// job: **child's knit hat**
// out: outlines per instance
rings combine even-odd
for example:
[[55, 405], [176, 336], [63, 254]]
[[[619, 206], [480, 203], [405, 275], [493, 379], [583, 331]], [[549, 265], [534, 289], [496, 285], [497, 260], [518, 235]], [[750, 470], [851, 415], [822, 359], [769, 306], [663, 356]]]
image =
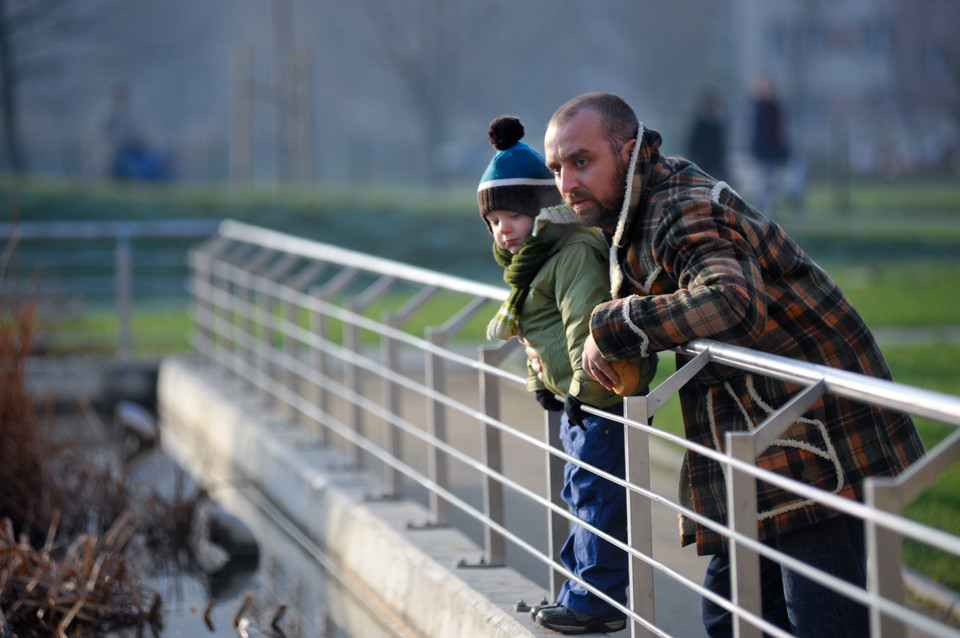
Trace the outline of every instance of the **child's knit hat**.
[[478, 188], [478, 201], [481, 215], [490, 230], [490, 226], [485, 217], [487, 213], [496, 210], [509, 210], [533, 217], [537, 216], [542, 208], [558, 204], [562, 201], [552, 173], [546, 166], [543, 156], [521, 141], [525, 131], [521, 121], [513, 116], [500, 116], [491, 123], [487, 136], [497, 152], [485, 170]]

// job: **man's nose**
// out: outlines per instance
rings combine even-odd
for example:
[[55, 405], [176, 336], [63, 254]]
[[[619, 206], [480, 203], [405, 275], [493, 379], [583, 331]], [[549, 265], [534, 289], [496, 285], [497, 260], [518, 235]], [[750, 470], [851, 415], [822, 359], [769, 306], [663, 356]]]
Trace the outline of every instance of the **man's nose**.
[[556, 179], [558, 190], [563, 194], [569, 193], [575, 189], [577, 185], [574, 173], [571, 171], [561, 169]]

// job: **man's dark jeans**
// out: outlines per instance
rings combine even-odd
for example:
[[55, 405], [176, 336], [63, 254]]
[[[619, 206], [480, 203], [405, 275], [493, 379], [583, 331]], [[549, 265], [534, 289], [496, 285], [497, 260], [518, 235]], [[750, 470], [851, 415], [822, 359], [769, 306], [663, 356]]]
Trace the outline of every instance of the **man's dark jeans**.
[[[777, 563], [761, 557], [761, 584], [764, 619], [801, 638], [848, 638], [869, 635], [868, 611], [865, 607], [820, 584], [789, 570], [781, 570]], [[794, 558], [863, 588], [866, 574], [863, 526], [859, 519], [842, 515], [811, 526], [769, 539], [767, 544]], [[708, 634], [713, 638], [733, 636], [732, 614], [709, 599], [701, 598], [702, 619]], [[728, 553], [713, 556], [708, 566], [703, 586], [729, 599], [730, 595], [730, 570]]]

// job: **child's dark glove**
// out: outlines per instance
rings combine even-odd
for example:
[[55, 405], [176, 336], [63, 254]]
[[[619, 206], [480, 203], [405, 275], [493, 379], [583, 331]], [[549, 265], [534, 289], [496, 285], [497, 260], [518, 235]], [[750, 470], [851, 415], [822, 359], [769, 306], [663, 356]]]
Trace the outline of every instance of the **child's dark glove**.
[[573, 395], [567, 395], [564, 406], [564, 411], [568, 418], [569, 422], [579, 427], [585, 431], [586, 429], [583, 423], [583, 420], [586, 415], [581, 408], [582, 402]]
[[540, 389], [535, 392], [535, 396], [537, 401], [545, 410], [553, 412], [564, 411], [564, 404], [557, 400], [551, 391], [544, 389]]

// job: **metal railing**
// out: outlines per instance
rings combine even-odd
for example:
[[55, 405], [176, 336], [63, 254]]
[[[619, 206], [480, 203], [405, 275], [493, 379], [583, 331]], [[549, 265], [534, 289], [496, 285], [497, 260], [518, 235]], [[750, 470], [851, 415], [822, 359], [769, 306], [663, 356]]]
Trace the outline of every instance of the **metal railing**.
[[169, 353], [174, 344], [186, 344], [186, 326], [181, 324], [182, 332], [174, 335], [160, 322], [146, 322], [145, 327], [138, 327], [135, 316], [142, 308], [154, 313], [165, 308], [181, 311], [187, 299], [183, 283], [187, 276], [186, 253], [193, 244], [215, 232], [219, 220], [166, 220], [158, 221], [34, 222], [0, 223], [0, 291], [5, 302], [27, 300], [37, 303], [38, 327], [34, 341], [37, 355], [106, 354], [124, 362], [136, 354]]
[[[317, 444], [346, 445], [351, 463], [383, 472], [388, 498], [416, 488], [427, 491], [432, 525], [450, 525], [453, 508], [483, 527], [484, 565], [504, 565], [508, 543], [546, 565], [553, 597], [565, 579], [575, 578], [557, 558], [573, 517], [560, 497], [564, 464], [577, 461], [561, 451], [558, 414], [514, 410], [508, 396], [524, 392], [523, 352], [516, 342], [476, 346], [477, 356], [470, 356], [457, 336], [476, 320], [484, 325], [508, 291], [228, 220], [189, 256], [196, 329], [194, 346], [206, 364], [252, 388], [315, 433]], [[902, 540], [909, 537], [954, 557], [960, 556], [960, 538], [902, 516], [903, 508], [960, 456], [960, 432], [955, 431], [900, 477], [869, 480], [864, 503], [841, 498], [755, 467], [755, 457], [821, 395], [836, 395], [960, 427], [960, 398], [709, 341], [696, 340], [677, 350], [693, 358], [645, 396], [625, 399], [626, 479], [597, 472], [628, 490], [628, 542], [624, 544], [594, 528], [588, 528], [628, 552], [631, 572], [627, 613], [632, 635], [666, 635], [655, 620], [654, 571], [732, 610], [740, 636], [788, 635], [760, 619], [758, 562], [764, 555], [869, 607], [872, 636], [903, 636], [913, 629], [939, 636], [960, 635], [960, 631], [905, 604], [902, 577]], [[708, 456], [728, 467], [728, 499], [744, 512], [756, 511], [755, 479], [760, 479], [864, 520], [868, 550], [868, 587], [862, 590], [791, 559], [758, 542], [754, 518], [734, 519], [729, 527], [712, 522], [651, 489], [651, 439]], [[789, 381], [804, 388], [751, 433], [728, 433], [724, 454], [650, 426], [650, 417], [709, 362]], [[731, 604], [653, 556], [652, 506], [690, 517], [732, 539], [731, 569], [736, 575]], [[506, 493], [543, 512], [547, 527], [546, 549], [510, 525], [504, 507]], [[529, 481], [530, 454], [542, 454], [544, 475]], [[466, 481], [479, 489], [481, 503], [471, 503], [460, 488]], [[542, 430], [530, 431], [530, 420], [541, 420]]]

